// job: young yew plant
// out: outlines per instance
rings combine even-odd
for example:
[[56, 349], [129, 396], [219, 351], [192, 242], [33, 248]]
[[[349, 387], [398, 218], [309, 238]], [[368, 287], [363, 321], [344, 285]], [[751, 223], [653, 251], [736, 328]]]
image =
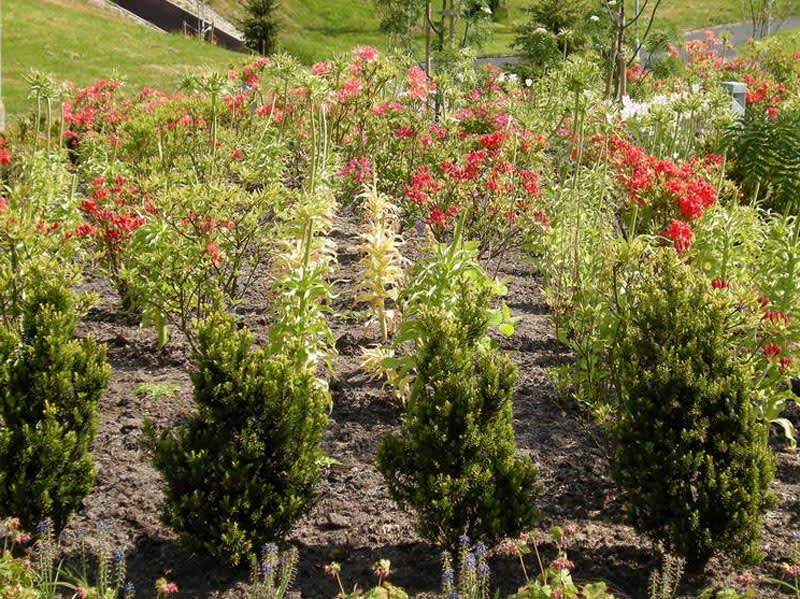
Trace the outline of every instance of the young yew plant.
[[507, 535], [514, 535], [533, 524], [538, 514], [533, 501], [536, 491], [536, 469], [528, 461], [515, 459], [515, 442], [512, 424], [512, 400], [516, 369], [510, 359], [482, 342], [488, 330], [490, 291], [476, 288], [470, 279], [463, 277], [452, 282], [459, 298], [452, 312], [421, 308], [417, 325], [428, 332], [426, 340], [417, 342], [415, 360], [416, 372], [400, 431], [386, 436], [378, 451], [378, 464], [392, 495], [402, 506], [417, 511], [417, 531], [422, 537], [452, 549], [456, 547], [458, 537], [465, 534], [492, 543]]
[[325, 235], [315, 237], [314, 230], [322, 230], [318, 219], [308, 217], [294, 232], [294, 250], [285, 256], [272, 308], [275, 318], [267, 345], [254, 349], [252, 335], [245, 329], [238, 330], [236, 320], [229, 314], [218, 311], [197, 326], [197, 343], [194, 355], [195, 371], [192, 375], [197, 412], [175, 431], [157, 438], [151, 424], [146, 432], [154, 451], [154, 464], [166, 479], [166, 499], [163, 512], [163, 522], [176, 529], [187, 546], [235, 564], [255, 554], [257, 545], [266, 541], [282, 541], [296, 521], [311, 508], [316, 499], [316, 488], [325, 459], [320, 443], [327, 424], [331, 399], [326, 382], [317, 378], [317, 366], [328, 358], [333, 339], [325, 319], [331, 292], [325, 276], [333, 256], [325, 250]]
[[16, 514], [27, 527], [47, 517], [51, 518], [57, 531], [62, 529], [71, 513], [93, 486], [95, 472], [90, 452], [97, 425], [97, 404], [109, 385], [110, 368], [105, 361], [105, 349], [90, 338], [79, 340], [74, 337], [78, 313], [73, 296], [64, 285], [31, 285], [26, 297], [19, 302], [20, 314], [0, 328], [0, 505], [5, 512]]
[[188, 547], [236, 564], [248, 556], [265, 540], [282, 540], [296, 521], [314, 504], [323, 456], [319, 443], [327, 423], [326, 411], [330, 403], [328, 392], [316, 382], [314, 370], [298, 368], [291, 356], [252, 347], [252, 335], [245, 330], [238, 330], [231, 316], [218, 314], [210, 317], [198, 329], [198, 344], [194, 359], [197, 370], [192, 374], [197, 412], [175, 431], [155, 441], [154, 464], [166, 480], [163, 521], [176, 530]]
[[663, 249], [643, 263], [641, 276], [629, 287], [623, 331], [613, 352], [619, 397], [619, 417], [615, 425], [614, 478], [626, 493], [629, 515], [635, 527], [686, 559], [687, 571], [699, 571], [715, 553], [724, 552], [737, 557], [752, 558], [757, 554], [761, 515], [772, 503], [768, 488], [774, 469], [767, 447], [767, 425], [760, 420], [753, 402], [755, 373], [735, 352], [738, 316], [727, 294], [714, 293], [704, 278], [694, 274], [671, 249]]

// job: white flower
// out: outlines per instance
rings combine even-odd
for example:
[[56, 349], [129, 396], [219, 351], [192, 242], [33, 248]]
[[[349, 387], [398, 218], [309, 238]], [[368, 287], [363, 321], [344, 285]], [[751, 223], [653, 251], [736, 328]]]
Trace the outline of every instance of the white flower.
[[460, 72], [456, 74], [456, 78], [459, 82], [463, 82], [465, 78], [463, 73], [460, 73]]
[[600, 17], [596, 15], [592, 15], [588, 18], [593, 22], [598, 22], [600, 21]]
[[540, 27], [533, 31], [535, 32], [532, 33], [539, 34], [545, 34], [547, 33], [547, 29], [543, 27]]
[[509, 74], [507, 78], [509, 82], [514, 83], [516, 83], [518, 79], [518, 77], [516, 74], [512, 73], [510, 74]]
[[492, 11], [490, 7], [485, 5], [481, 7], [481, 11], [489, 15], [493, 14], [492, 13]]
[[607, 6], [615, 6], [616, 4], [616, 0], [608, 0], [607, 4], [609, 5]]
[[524, 82], [526, 87], [530, 87], [531, 86], [533, 82], [531, 78], [526, 78]]

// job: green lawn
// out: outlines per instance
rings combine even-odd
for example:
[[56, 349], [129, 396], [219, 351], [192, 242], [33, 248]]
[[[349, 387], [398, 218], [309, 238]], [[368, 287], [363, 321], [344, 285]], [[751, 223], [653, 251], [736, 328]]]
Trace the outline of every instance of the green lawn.
[[80, 0], [3, 0], [3, 91], [7, 113], [12, 117], [26, 107], [28, 88], [23, 78], [32, 67], [52, 75], [57, 79], [74, 81], [76, 85], [85, 86], [100, 78], [109, 78], [117, 72], [132, 90], [148, 86], [172, 91], [185, 73], [206, 66], [218, 69], [243, 61], [242, 55], [175, 35], [166, 35], [123, 20], [112, 13], [95, 8]]
[[[3, 90], [8, 114], [13, 116], [25, 107], [27, 92], [24, 76], [32, 67], [82, 86], [118, 72], [132, 89], [148, 86], [171, 90], [186, 72], [204, 67], [220, 69], [243, 61], [241, 55], [174, 35], [164, 35], [125, 21], [113, 13], [92, 7], [84, 0], [3, 0]], [[281, 25], [280, 43], [282, 48], [306, 63], [326, 58], [337, 52], [346, 52], [359, 45], [371, 44], [381, 49], [386, 43], [378, 28], [379, 20], [372, 0], [283, 0], [279, 9]], [[680, 31], [745, 20], [740, 0], [706, 0], [701, 3], [687, 3], [682, 0], [663, 0], [658, 19], [658, 25]], [[504, 17], [493, 25], [493, 37], [481, 51], [485, 54], [509, 54], [516, 26], [525, 18], [523, 9], [531, 0], [508, 0]], [[240, 14], [238, 0], [208, 0], [214, 8], [234, 19]]]

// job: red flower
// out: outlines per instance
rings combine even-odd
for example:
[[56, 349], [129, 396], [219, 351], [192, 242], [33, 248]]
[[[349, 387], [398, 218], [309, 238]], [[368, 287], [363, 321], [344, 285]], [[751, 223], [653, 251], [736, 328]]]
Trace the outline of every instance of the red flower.
[[792, 358], [790, 357], [784, 357], [780, 359], [779, 363], [781, 371], [785, 371], [790, 367], [792, 362]]
[[722, 279], [714, 279], [710, 282], [713, 289], [727, 289], [731, 286], [728, 280]]
[[767, 359], [771, 360], [782, 352], [782, 348], [777, 344], [773, 343], [770, 343], [763, 346], [762, 350]]
[[0, 214], [2, 214], [6, 210], [8, 206], [8, 202], [6, 198], [4, 197], [0, 197]]
[[83, 224], [76, 226], [75, 235], [82, 237], [87, 237], [95, 235], [96, 231], [95, 227], [89, 224]]
[[9, 152], [8, 151], [4, 149], [0, 149], [0, 165], [9, 165], [11, 161], [11, 157]]
[[438, 208], [435, 207], [431, 209], [429, 218], [425, 222], [430, 225], [433, 225], [439, 227], [444, 227], [446, 224], [446, 217], [445, 213], [441, 212]]
[[242, 160], [244, 157], [244, 153], [240, 150], [236, 149], [238, 150], [233, 150], [231, 153], [231, 158], [235, 160]]
[[369, 46], [366, 46], [355, 49], [353, 53], [356, 58], [365, 62], [372, 62], [376, 60], [378, 56], [378, 51], [373, 47]]
[[211, 242], [206, 246], [206, 251], [211, 258], [212, 264], [215, 266], [219, 265], [220, 261], [219, 253], [217, 245], [213, 242]]
[[677, 251], [682, 252], [690, 248], [693, 240], [693, 232], [689, 224], [682, 221], [674, 220], [664, 231], [662, 234], [666, 237], [673, 241], [674, 246]]
[[787, 315], [781, 312], [767, 310], [761, 319], [767, 321], [772, 324], [783, 324], [785, 325], [789, 323], [789, 319]]

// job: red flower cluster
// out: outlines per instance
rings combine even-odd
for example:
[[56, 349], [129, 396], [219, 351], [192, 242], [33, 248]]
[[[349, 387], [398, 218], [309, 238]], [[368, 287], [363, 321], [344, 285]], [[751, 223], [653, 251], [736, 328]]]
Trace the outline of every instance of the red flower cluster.
[[693, 240], [693, 232], [689, 224], [679, 220], [675, 220], [663, 231], [662, 235], [673, 241], [675, 249], [679, 252], [683, 252], [690, 248]]
[[66, 100], [62, 106], [62, 116], [64, 123], [70, 128], [64, 133], [64, 137], [74, 145], [79, 141], [82, 134], [90, 130], [98, 130], [100, 124], [115, 126], [128, 120], [126, 114], [117, 106], [115, 94], [121, 83], [117, 81], [100, 80], [95, 85], [79, 90], [73, 99]]
[[6, 140], [0, 136], [0, 166], [5, 166], [9, 165], [11, 161], [11, 157], [10, 153], [7, 149], [6, 144]]
[[665, 211], [664, 216], [674, 218], [663, 234], [674, 241], [676, 249], [683, 252], [690, 247], [693, 237], [692, 230], [688, 223], [675, 219], [676, 215], [688, 221], [699, 219], [704, 211], [716, 203], [717, 195], [715, 187], [711, 185], [701, 171], [717, 166], [717, 157], [711, 155], [703, 162], [693, 161], [682, 165], [647, 154], [643, 149], [628, 142], [616, 134], [606, 139], [599, 136], [593, 139], [596, 146], [607, 140], [609, 159], [620, 186], [627, 194], [630, 200], [637, 205]]
[[119, 177], [109, 182], [99, 176], [90, 183], [93, 189], [91, 197], [83, 200], [80, 209], [87, 221], [78, 225], [72, 234], [67, 233], [67, 237], [74, 235], [80, 237], [93, 237], [102, 244], [104, 251], [112, 255], [118, 254], [122, 249], [123, 244], [130, 238], [132, 232], [144, 224], [143, 212], [154, 213], [155, 209], [140, 193], [135, 187], [129, 186], [124, 178]]
[[342, 177], [352, 176], [354, 180], [357, 184], [361, 184], [372, 179], [373, 175], [373, 169], [368, 157], [362, 155], [359, 159], [355, 157], [350, 160], [346, 166], [345, 166], [337, 172], [337, 176]]

